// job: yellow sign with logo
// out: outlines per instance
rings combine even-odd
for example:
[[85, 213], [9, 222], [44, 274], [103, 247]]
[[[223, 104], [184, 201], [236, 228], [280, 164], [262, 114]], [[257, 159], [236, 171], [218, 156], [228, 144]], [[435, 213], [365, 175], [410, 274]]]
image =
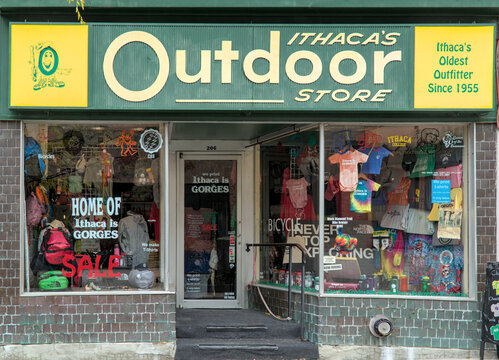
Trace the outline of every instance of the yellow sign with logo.
[[11, 55], [10, 106], [17, 107], [87, 107], [88, 101], [88, 27], [84, 25], [35, 25], [13, 24], [11, 28]]
[[415, 26], [414, 101], [414, 108], [418, 109], [489, 109], [493, 107], [494, 35], [494, 26]]

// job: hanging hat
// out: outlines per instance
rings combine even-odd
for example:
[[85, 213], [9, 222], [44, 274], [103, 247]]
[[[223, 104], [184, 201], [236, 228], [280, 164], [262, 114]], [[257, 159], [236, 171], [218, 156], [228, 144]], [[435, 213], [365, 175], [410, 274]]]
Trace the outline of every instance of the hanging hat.
[[71, 154], [76, 155], [80, 152], [84, 143], [84, 138], [81, 132], [76, 130], [70, 130], [63, 134], [63, 142], [65, 150]]

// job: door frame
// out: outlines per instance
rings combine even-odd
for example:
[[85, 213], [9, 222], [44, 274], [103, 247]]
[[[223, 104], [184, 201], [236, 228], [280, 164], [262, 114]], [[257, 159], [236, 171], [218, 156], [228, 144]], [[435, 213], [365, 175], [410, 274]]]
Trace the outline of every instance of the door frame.
[[[242, 172], [243, 156], [242, 152], [219, 152], [215, 153], [187, 152], [176, 152], [177, 164], [177, 207], [176, 225], [177, 259], [176, 279], [177, 299], [177, 306], [183, 308], [243, 308], [243, 293], [242, 254]], [[235, 160], [237, 163], [237, 206], [236, 251], [236, 300], [214, 299], [184, 299], [184, 200], [185, 180], [184, 176], [185, 160]]]

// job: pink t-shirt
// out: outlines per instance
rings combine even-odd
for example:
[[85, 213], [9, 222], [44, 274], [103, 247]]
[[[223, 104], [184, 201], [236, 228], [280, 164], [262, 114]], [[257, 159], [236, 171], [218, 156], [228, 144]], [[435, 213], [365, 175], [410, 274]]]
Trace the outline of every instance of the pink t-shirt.
[[355, 191], [358, 183], [358, 163], [365, 163], [369, 157], [367, 154], [364, 154], [354, 149], [352, 149], [344, 154], [339, 154], [337, 153], [332, 155], [328, 158], [331, 164], [339, 163], [340, 171], [340, 175], [339, 182], [341, 191], [346, 191], [350, 192]]
[[462, 164], [458, 165], [444, 168], [436, 169], [434, 173], [434, 179], [439, 180], [451, 180], [451, 188], [460, 188], [462, 180]]
[[283, 219], [289, 219], [287, 218], [306, 220], [316, 220], [316, 216], [312, 201], [311, 195], [307, 193], [307, 205], [303, 208], [294, 208], [291, 201], [289, 194], [287, 190], [287, 183], [290, 179], [290, 172], [289, 167], [284, 170], [283, 177], [283, 182], [281, 190], [281, 197], [280, 218]]
[[310, 184], [303, 177], [299, 179], [289, 179], [286, 184], [291, 202], [294, 208], [298, 209], [306, 207], [307, 201], [307, 186]]

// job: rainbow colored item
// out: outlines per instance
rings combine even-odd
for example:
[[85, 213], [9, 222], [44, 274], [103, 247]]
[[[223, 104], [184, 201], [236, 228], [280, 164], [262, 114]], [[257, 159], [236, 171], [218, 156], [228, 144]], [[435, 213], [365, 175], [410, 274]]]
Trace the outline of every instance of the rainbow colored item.
[[371, 213], [371, 202], [372, 192], [377, 191], [381, 185], [369, 179], [366, 180], [359, 180], [355, 191], [350, 194], [351, 210], [357, 213]]
[[357, 246], [358, 240], [358, 239], [347, 234], [338, 234], [335, 239], [335, 246], [338, 251], [342, 254], [350, 252]]

